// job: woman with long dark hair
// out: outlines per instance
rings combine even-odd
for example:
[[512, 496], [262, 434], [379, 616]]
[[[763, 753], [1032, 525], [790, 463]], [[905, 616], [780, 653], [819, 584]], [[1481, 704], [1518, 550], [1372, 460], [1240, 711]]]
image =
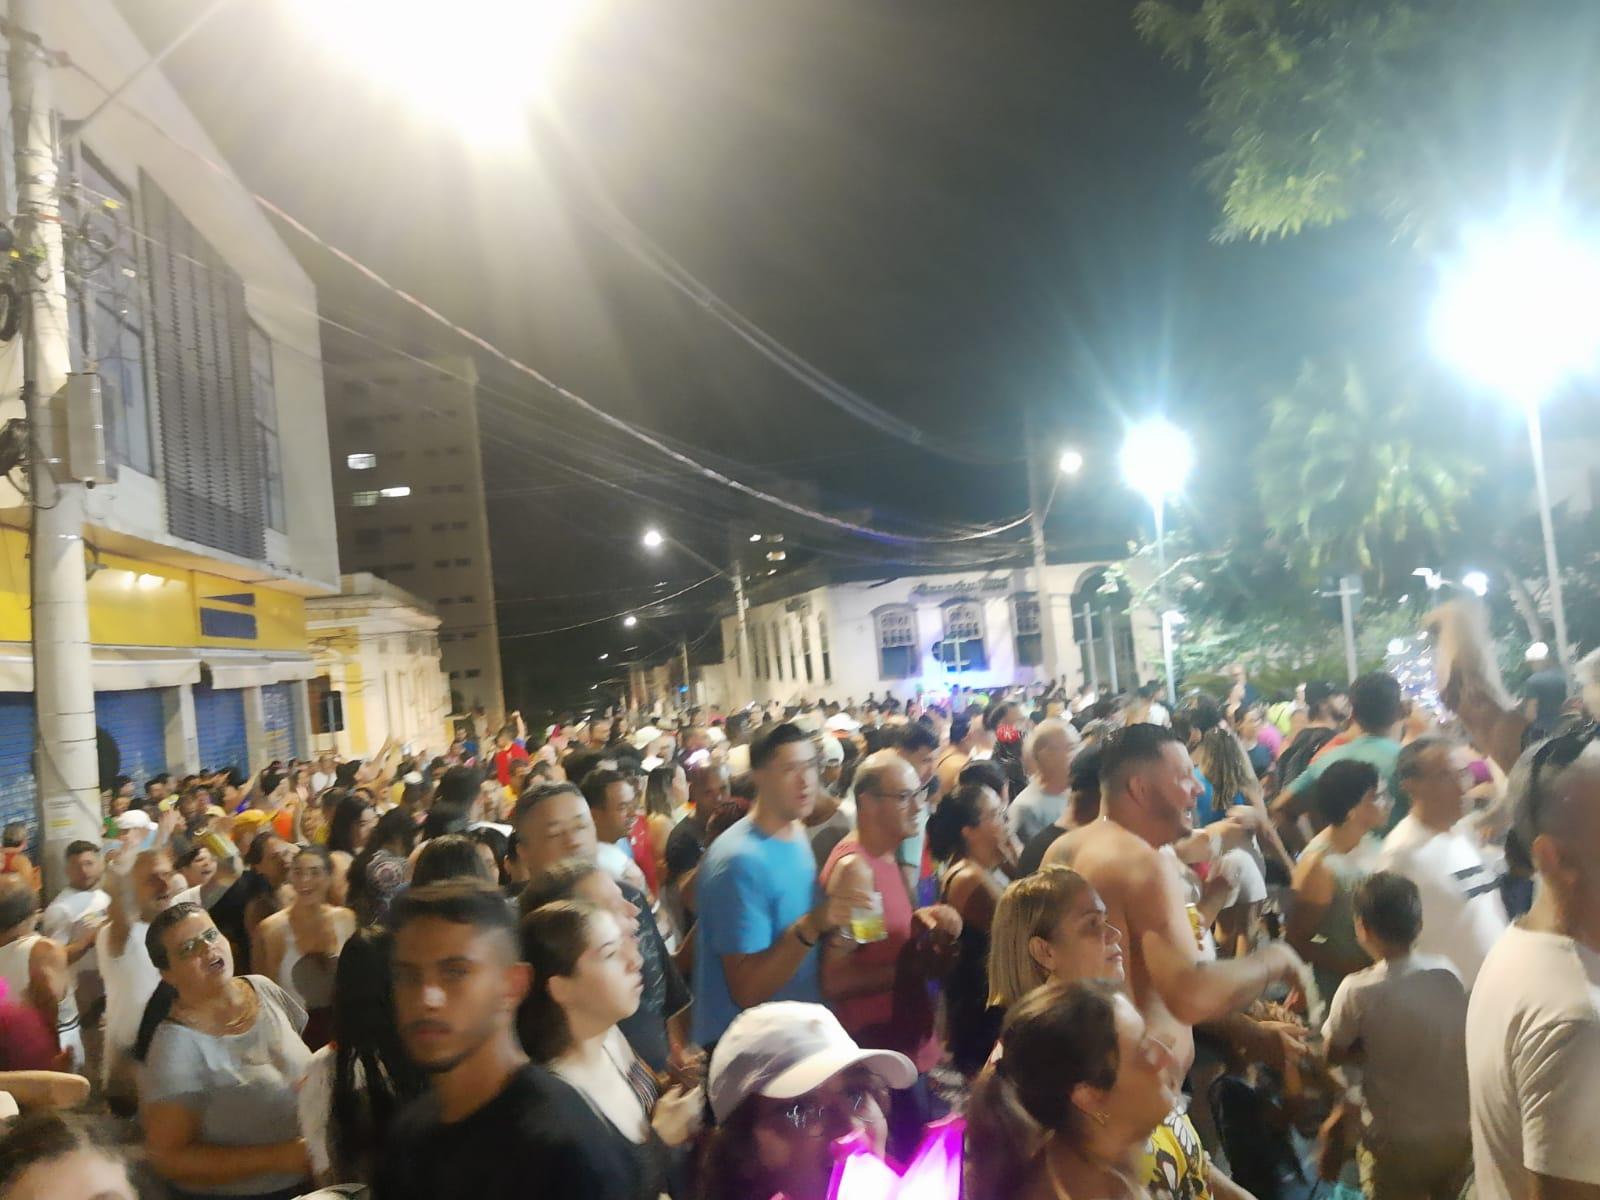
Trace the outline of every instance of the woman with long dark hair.
[[524, 960], [532, 966], [533, 983], [518, 1015], [518, 1029], [528, 1054], [574, 1087], [615, 1133], [615, 1152], [632, 1156], [638, 1164], [641, 1200], [654, 1200], [668, 1190], [671, 1148], [685, 1144], [697, 1129], [701, 1092], [674, 1089], [662, 1096], [654, 1075], [632, 1050], [617, 1024], [637, 1010], [643, 985], [636, 942], [610, 913], [584, 901], [557, 901], [530, 912], [521, 922], [520, 935]]
[[344, 905], [347, 900], [349, 872], [354, 860], [364, 849], [379, 819], [371, 800], [362, 790], [351, 790], [340, 795], [329, 824], [327, 847], [330, 855], [333, 882], [330, 897], [335, 904]]
[[278, 983], [308, 1014], [305, 1036], [308, 1046], [314, 1050], [325, 1044], [331, 1032], [333, 972], [342, 947], [357, 926], [352, 911], [330, 903], [331, 876], [328, 850], [315, 846], [300, 847], [290, 869], [289, 882], [295, 896], [289, 906], [265, 918], [258, 927], [252, 959], [260, 972]]
[[935, 860], [945, 864], [940, 886], [940, 901], [954, 908], [962, 919], [958, 962], [945, 981], [947, 1044], [957, 1069], [970, 1078], [989, 1058], [999, 1026], [1000, 1012], [988, 1010], [988, 962], [990, 925], [1004, 885], [998, 870], [1005, 857], [1007, 835], [999, 796], [983, 785], [964, 784], [942, 799], [927, 825], [928, 847]]
[[427, 1090], [427, 1078], [406, 1056], [394, 1016], [390, 934], [385, 929], [360, 929], [343, 947], [336, 973], [331, 1043], [314, 1054], [297, 1100], [299, 1125], [306, 1144], [315, 1180], [320, 1184], [372, 1182], [374, 1159], [382, 1147], [391, 1121], [403, 1105]]
[[1000, 1037], [1000, 1056], [978, 1079], [968, 1104], [968, 1153], [965, 1195], [972, 1200], [1069, 1200], [1072, 1196], [1143, 1200], [1146, 1194], [1139, 1181], [1138, 1158], [1151, 1133], [1177, 1104], [1176, 1067], [1170, 1048], [1149, 1034], [1139, 1011], [1114, 982], [1048, 983], [1025, 996], [1009, 1012]]
[[348, 873], [347, 905], [355, 911], [358, 923], [363, 926], [380, 924], [386, 921], [390, 905], [405, 885], [408, 859], [416, 843], [417, 825], [415, 817], [402, 806], [380, 817], [365, 846], [353, 861]]

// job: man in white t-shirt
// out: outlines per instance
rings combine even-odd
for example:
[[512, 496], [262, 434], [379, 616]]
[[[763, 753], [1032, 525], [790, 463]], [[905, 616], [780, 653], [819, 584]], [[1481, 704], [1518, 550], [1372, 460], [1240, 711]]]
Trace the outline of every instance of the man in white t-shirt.
[[64, 860], [67, 883], [42, 913], [39, 924], [40, 933], [64, 947], [69, 974], [69, 982], [83, 1025], [86, 1052], [98, 1054], [98, 1046], [90, 1020], [103, 993], [94, 946], [98, 930], [104, 924], [110, 897], [99, 885], [105, 867], [98, 843], [81, 840], [67, 845]]
[[1429, 735], [1414, 740], [1402, 749], [1396, 764], [1396, 777], [1410, 801], [1411, 809], [1385, 839], [1376, 867], [1402, 875], [1416, 883], [1422, 898], [1423, 928], [1414, 952], [1449, 959], [1470, 992], [1485, 956], [1509, 924], [1499, 889], [1501, 867], [1471, 830], [1462, 826], [1467, 788], [1471, 785], [1470, 756], [1466, 748], [1444, 737]]
[[1030, 734], [1024, 748], [1024, 761], [1033, 764], [1030, 782], [1013, 800], [1006, 813], [1008, 830], [1024, 846], [1045, 827], [1059, 820], [1065, 811], [1070, 790], [1071, 760], [1082, 739], [1071, 723], [1063, 719], [1052, 718], [1041, 722]]
[[146, 1005], [161, 978], [150, 957], [144, 940], [149, 924], [158, 914], [176, 902], [185, 881], [175, 870], [169, 853], [164, 848], [140, 851], [125, 875], [114, 868], [106, 882], [111, 895], [107, 922], [100, 928], [95, 943], [106, 999], [102, 1077], [109, 1104], [120, 1115], [130, 1114], [129, 1104], [136, 1099], [135, 1072], [131, 1054]]
[[1549, 1200], [1556, 1197], [1600, 1197], [1600, 1143], [1593, 1109], [1600, 1092], [1600, 748], [1591, 729], [1555, 738], [1525, 753], [1512, 776], [1516, 833], [1529, 851], [1539, 878], [1532, 910], [1496, 944], [1484, 963], [1467, 1010], [1467, 1048], [1476, 1188], [1479, 1200]]

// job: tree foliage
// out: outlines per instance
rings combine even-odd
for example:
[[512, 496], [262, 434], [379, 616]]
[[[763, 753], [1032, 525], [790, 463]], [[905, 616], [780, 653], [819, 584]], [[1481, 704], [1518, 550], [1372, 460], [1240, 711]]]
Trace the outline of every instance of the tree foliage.
[[1348, 360], [1306, 363], [1292, 385], [1270, 401], [1268, 433], [1258, 447], [1254, 469], [1261, 508], [1268, 528], [1292, 562], [1308, 576], [1356, 571], [1376, 576], [1380, 584], [1439, 554], [1456, 525], [1456, 514], [1483, 472], [1482, 464], [1458, 444], [1442, 416], [1447, 402], [1414, 376], [1390, 375], [1384, 388], [1371, 386], [1364, 371]]
[[1222, 203], [1221, 237], [1267, 238], [1370, 214], [1410, 239], [1504, 208], [1522, 187], [1557, 185], [1579, 198], [1600, 195], [1600, 142], [1589, 134], [1600, 122], [1600, 78], [1592, 73], [1591, 51], [1600, 28], [1600, 6], [1589, 0], [1141, 0], [1134, 13], [1139, 31], [1178, 65], [1203, 72], [1200, 133], [1214, 151], [1206, 172]]

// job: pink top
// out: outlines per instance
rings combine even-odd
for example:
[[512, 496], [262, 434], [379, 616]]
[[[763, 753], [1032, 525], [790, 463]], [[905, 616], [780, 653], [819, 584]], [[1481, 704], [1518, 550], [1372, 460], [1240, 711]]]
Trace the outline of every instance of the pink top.
[[[853, 832], [837, 843], [820, 872], [819, 883], [825, 889], [839, 860], [848, 855], [857, 855], [872, 870], [874, 890], [881, 895], [886, 938], [881, 941], [858, 946], [851, 957], [865, 966], [879, 966], [893, 963], [911, 936], [913, 911], [902, 873], [892, 855], [879, 858], [865, 854]], [[891, 1025], [894, 1017], [894, 990], [890, 989], [879, 993], [857, 996], [831, 1005], [845, 1030], [857, 1038], [875, 1028]], [[926, 1072], [939, 1061], [939, 1044], [931, 1035], [911, 1056], [920, 1072]]]

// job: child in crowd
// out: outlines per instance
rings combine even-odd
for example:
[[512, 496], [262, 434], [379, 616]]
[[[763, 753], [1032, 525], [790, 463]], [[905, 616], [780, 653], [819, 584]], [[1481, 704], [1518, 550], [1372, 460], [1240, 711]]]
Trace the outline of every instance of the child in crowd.
[[1370, 1200], [1456, 1200], [1471, 1166], [1465, 1033], [1467, 993], [1449, 960], [1411, 953], [1422, 928], [1422, 905], [1417, 885], [1397, 873], [1377, 872], [1360, 883], [1353, 896], [1355, 936], [1375, 965], [1347, 976], [1336, 990], [1323, 1033], [1329, 1064], [1360, 1063], [1363, 1100], [1361, 1161], [1363, 1189]]

